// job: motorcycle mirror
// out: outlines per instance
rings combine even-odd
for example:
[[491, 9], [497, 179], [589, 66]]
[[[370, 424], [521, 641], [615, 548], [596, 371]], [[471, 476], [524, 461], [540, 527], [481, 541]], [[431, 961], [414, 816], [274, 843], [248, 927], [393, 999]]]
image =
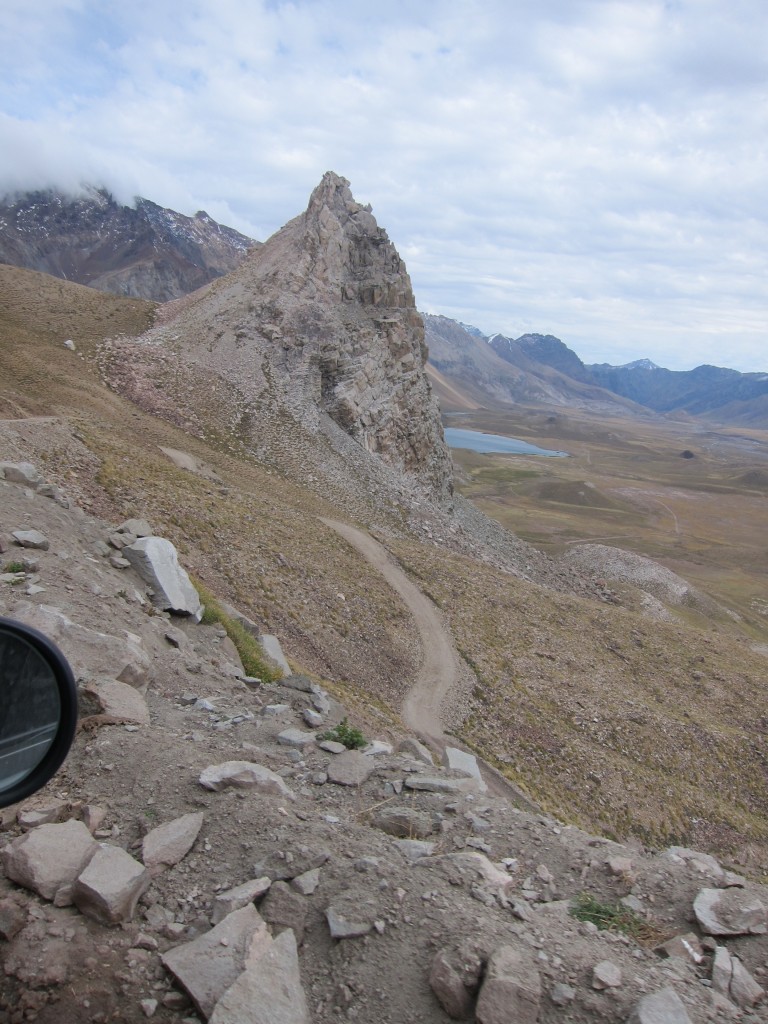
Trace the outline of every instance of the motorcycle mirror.
[[44, 786], [62, 765], [70, 749], [77, 727], [77, 689], [72, 671], [65, 657], [52, 641], [38, 630], [8, 618], [0, 617], [0, 808], [19, 802]]

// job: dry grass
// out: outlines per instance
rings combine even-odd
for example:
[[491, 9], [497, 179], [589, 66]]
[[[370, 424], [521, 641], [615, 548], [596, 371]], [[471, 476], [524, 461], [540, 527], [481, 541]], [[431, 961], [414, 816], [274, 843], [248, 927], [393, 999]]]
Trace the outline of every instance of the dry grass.
[[[768, 721], [765, 716], [764, 660], [739, 637], [677, 625], [652, 624], [629, 611], [553, 593], [431, 544], [391, 541], [396, 556], [441, 606], [477, 679], [462, 737], [555, 814], [616, 836], [634, 834], [655, 844], [677, 841], [751, 858], [751, 870], [768, 869]], [[342, 697], [368, 735], [391, 725], [419, 664], [418, 638], [404, 608], [378, 574], [316, 516], [344, 517], [332, 504], [243, 453], [237, 436], [220, 429], [204, 439], [144, 412], [105, 388], [89, 351], [115, 328], [138, 331], [152, 316], [151, 305], [123, 300], [10, 268], [0, 268], [0, 400], [5, 417], [57, 414], [70, 423], [79, 439], [68, 446], [42, 430], [29, 454], [45, 463], [46, 472], [95, 512], [111, 520], [144, 515], [178, 546], [185, 564], [214, 591], [278, 636], [292, 661]], [[608, 439], [616, 424], [586, 437], [571, 423], [571, 443], [542, 431], [526, 435], [545, 446], [578, 449], [577, 459], [535, 465], [536, 473], [563, 473], [566, 497], [579, 480], [590, 480], [613, 504], [590, 503], [587, 508], [526, 493], [539, 481], [530, 461], [477, 459], [466, 464], [469, 477], [481, 467], [482, 500], [522, 534], [545, 533], [552, 551], [572, 536], [594, 539], [621, 520], [637, 548], [669, 554], [719, 585], [716, 595], [740, 607], [738, 572], [759, 591], [760, 561], [754, 476], [726, 500], [744, 504], [716, 505], [725, 492], [704, 489], [704, 463], [675, 462], [674, 449], [694, 446], [675, 436], [665, 449], [643, 437]], [[702, 509], [682, 537], [666, 533], [669, 516], [618, 493], [619, 488], [646, 487], [650, 479], [684, 523], [684, 508]], [[177, 468], [160, 452], [161, 446], [187, 451], [205, 463], [222, 483]], [[730, 514], [747, 517], [730, 531], [731, 556], [724, 539]], [[397, 509], [381, 510], [381, 523], [401, 526]], [[87, 358], [71, 353], [61, 343], [71, 335]], [[753, 613], [746, 626], [759, 634], [761, 617]], [[745, 467], [730, 466], [730, 488]]]

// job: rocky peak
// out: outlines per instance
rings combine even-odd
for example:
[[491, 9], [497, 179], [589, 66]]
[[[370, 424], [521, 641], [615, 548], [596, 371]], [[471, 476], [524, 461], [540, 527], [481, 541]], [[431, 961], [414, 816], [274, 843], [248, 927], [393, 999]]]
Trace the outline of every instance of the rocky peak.
[[[287, 413], [312, 435], [325, 434], [346, 459], [359, 463], [359, 448], [349, 449], [349, 438], [413, 484], [440, 497], [448, 497], [452, 489], [451, 459], [443, 436], [438, 407], [425, 372], [427, 354], [422, 323], [404, 263], [368, 207], [355, 202], [346, 179], [328, 171], [313, 192], [306, 211], [286, 225], [248, 258], [241, 268], [179, 311], [167, 334], [185, 338], [184, 356], [227, 380], [229, 401], [249, 410], [246, 430], [261, 438], [280, 413]], [[269, 424], [258, 421], [260, 411], [269, 417]]]

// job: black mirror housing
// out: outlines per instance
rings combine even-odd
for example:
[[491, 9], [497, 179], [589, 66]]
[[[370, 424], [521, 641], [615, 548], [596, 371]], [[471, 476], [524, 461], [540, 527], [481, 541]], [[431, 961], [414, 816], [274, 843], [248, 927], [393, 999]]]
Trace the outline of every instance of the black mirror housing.
[[58, 647], [40, 631], [12, 619], [0, 617], [0, 808], [19, 802], [42, 788], [57, 772], [69, 752], [77, 727], [78, 703], [76, 684], [71, 667]]

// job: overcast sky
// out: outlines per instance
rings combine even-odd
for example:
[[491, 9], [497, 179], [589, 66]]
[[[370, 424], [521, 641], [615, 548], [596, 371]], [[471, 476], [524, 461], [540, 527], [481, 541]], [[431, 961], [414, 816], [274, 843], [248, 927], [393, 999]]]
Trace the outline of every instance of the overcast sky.
[[201, 209], [262, 241], [301, 210], [326, 169], [349, 177], [355, 197], [371, 206], [406, 261], [420, 308], [515, 337], [530, 331], [556, 334], [586, 361], [621, 363], [645, 356], [676, 370], [708, 362], [744, 370], [768, 370], [768, 2], [762, 0], [208, 0], [2, 0], [0, 6], [0, 190], [93, 182], [108, 185], [122, 200], [138, 194], [188, 214]]

